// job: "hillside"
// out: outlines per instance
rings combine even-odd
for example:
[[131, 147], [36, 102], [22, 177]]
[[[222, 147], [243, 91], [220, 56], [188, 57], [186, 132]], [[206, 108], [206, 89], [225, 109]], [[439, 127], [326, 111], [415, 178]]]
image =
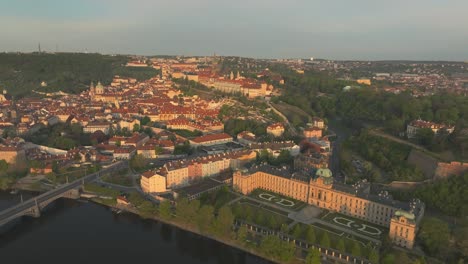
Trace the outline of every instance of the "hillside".
[[[88, 88], [91, 81], [100, 81], [104, 84], [109, 84], [114, 75], [118, 75], [136, 78], [140, 80], [150, 78], [159, 72], [154, 69], [149, 67], [145, 68], [125, 67], [125, 63], [130, 59], [126, 56], [115, 56], [96, 54], [70, 53], [59, 53], [55, 54], [41, 53], [0, 53], [0, 89], [5, 89], [16, 98], [22, 97], [26, 95], [30, 95], [32, 90], [44, 92], [52, 92], [61, 90], [70, 93], [78, 93]], [[43, 81], [47, 83], [47, 87], [40, 87]]]

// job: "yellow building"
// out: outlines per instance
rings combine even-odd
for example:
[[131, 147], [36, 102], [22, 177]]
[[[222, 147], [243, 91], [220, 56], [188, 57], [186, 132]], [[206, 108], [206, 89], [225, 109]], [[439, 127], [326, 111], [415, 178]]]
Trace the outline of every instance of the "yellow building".
[[143, 172], [140, 183], [143, 191], [149, 193], [156, 192], [154, 193], [164, 192], [167, 190], [166, 187], [166, 177], [162, 175], [160, 175], [155, 172], [151, 171], [148, 171], [144, 173]]
[[276, 123], [269, 125], [266, 129], [267, 133], [273, 135], [274, 137], [278, 137], [282, 136], [285, 131], [284, 125], [280, 123]]
[[359, 84], [371, 85], [371, 80], [366, 78], [360, 78], [362, 79], [358, 79], [355, 81]]
[[[233, 179], [233, 185], [235, 189], [246, 195], [258, 188], [264, 189], [270, 191], [296, 199], [318, 207], [333, 211], [379, 225], [387, 227], [391, 230], [404, 228], [405, 232], [401, 237], [399, 232], [397, 236], [393, 236], [392, 240], [398, 245], [409, 248], [413, 246], [416, 230], [416, 225], [420, 220], [424, 212], [424, 204], [418, 201], [410, 203], [403, 203], [392, 199], [392, 197], [385, 193], [374, 195], [370, 194], [370, 184], [366, 182], [361, 182], [352, 186], [333, 182], [333, 178], [330, 169], [318, 169], [314, 175], [310, 175], [304, 171], [292, 172], [289, 169], [272, 167], [268, 165], [257, 165], [248, 170], [234, 172]], [[399, 215], [398, 222], [392, 219]], [[405, 222], [400, 221], [401, 217], [406, 218]], [[408, 218], [410, 215], [414, 215], [412, 219]]]
[[402, 211], [396, 211], [394, 217], [392, 217], [390, 226], [389, 235], [391, 241], [399, 246], [407, 248], [412, 248], [414, 244], [415, 237], [417, 228], [414, 214], [409, 213]]

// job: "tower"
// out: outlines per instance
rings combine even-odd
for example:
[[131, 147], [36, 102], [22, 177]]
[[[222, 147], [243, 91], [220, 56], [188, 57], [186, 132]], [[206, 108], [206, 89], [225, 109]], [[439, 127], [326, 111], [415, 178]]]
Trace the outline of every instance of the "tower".
[[232, 71], [231, 71], [230, 75], [230, 79], [233, 80], [234, 79], [234, 75]]
[[91, 82], [89, 90], [89, 95], [91, 98], [92, 101], [94, 99], [95, 91], [94, 83], [92, 82]]

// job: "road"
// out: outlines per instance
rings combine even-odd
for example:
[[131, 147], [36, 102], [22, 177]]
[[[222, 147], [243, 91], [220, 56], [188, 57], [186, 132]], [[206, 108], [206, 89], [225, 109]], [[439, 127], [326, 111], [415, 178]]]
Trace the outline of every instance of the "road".
[[267, 102], [268, 106], [277, 114], [284, 119], [284, 120], [290, 129], [290, 130], [292, 133], [292, 135], [296, 135], [298, 134], [296, 128], [291, 124], [287, 118], [287, 117], [274, 107], [273, 106], [268, 100]]

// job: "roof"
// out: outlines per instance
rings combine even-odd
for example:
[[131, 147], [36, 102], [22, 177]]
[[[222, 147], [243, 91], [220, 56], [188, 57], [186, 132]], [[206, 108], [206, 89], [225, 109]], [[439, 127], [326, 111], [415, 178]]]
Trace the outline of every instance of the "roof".
[[218, 134], [210, 134], [198, 137], [193, 139], [192, 141], [196, 143], [210, 142], [210, 141], [226, 139], [232, 139], [232, 137], [228, 134], [224, 133], [220, 133]]
[[317, 170], [316, 175], [316, 176], [325, 177], [323, 178], [328, 178], [332, 177], [332, 171], [327, 168], [321, 168]]

